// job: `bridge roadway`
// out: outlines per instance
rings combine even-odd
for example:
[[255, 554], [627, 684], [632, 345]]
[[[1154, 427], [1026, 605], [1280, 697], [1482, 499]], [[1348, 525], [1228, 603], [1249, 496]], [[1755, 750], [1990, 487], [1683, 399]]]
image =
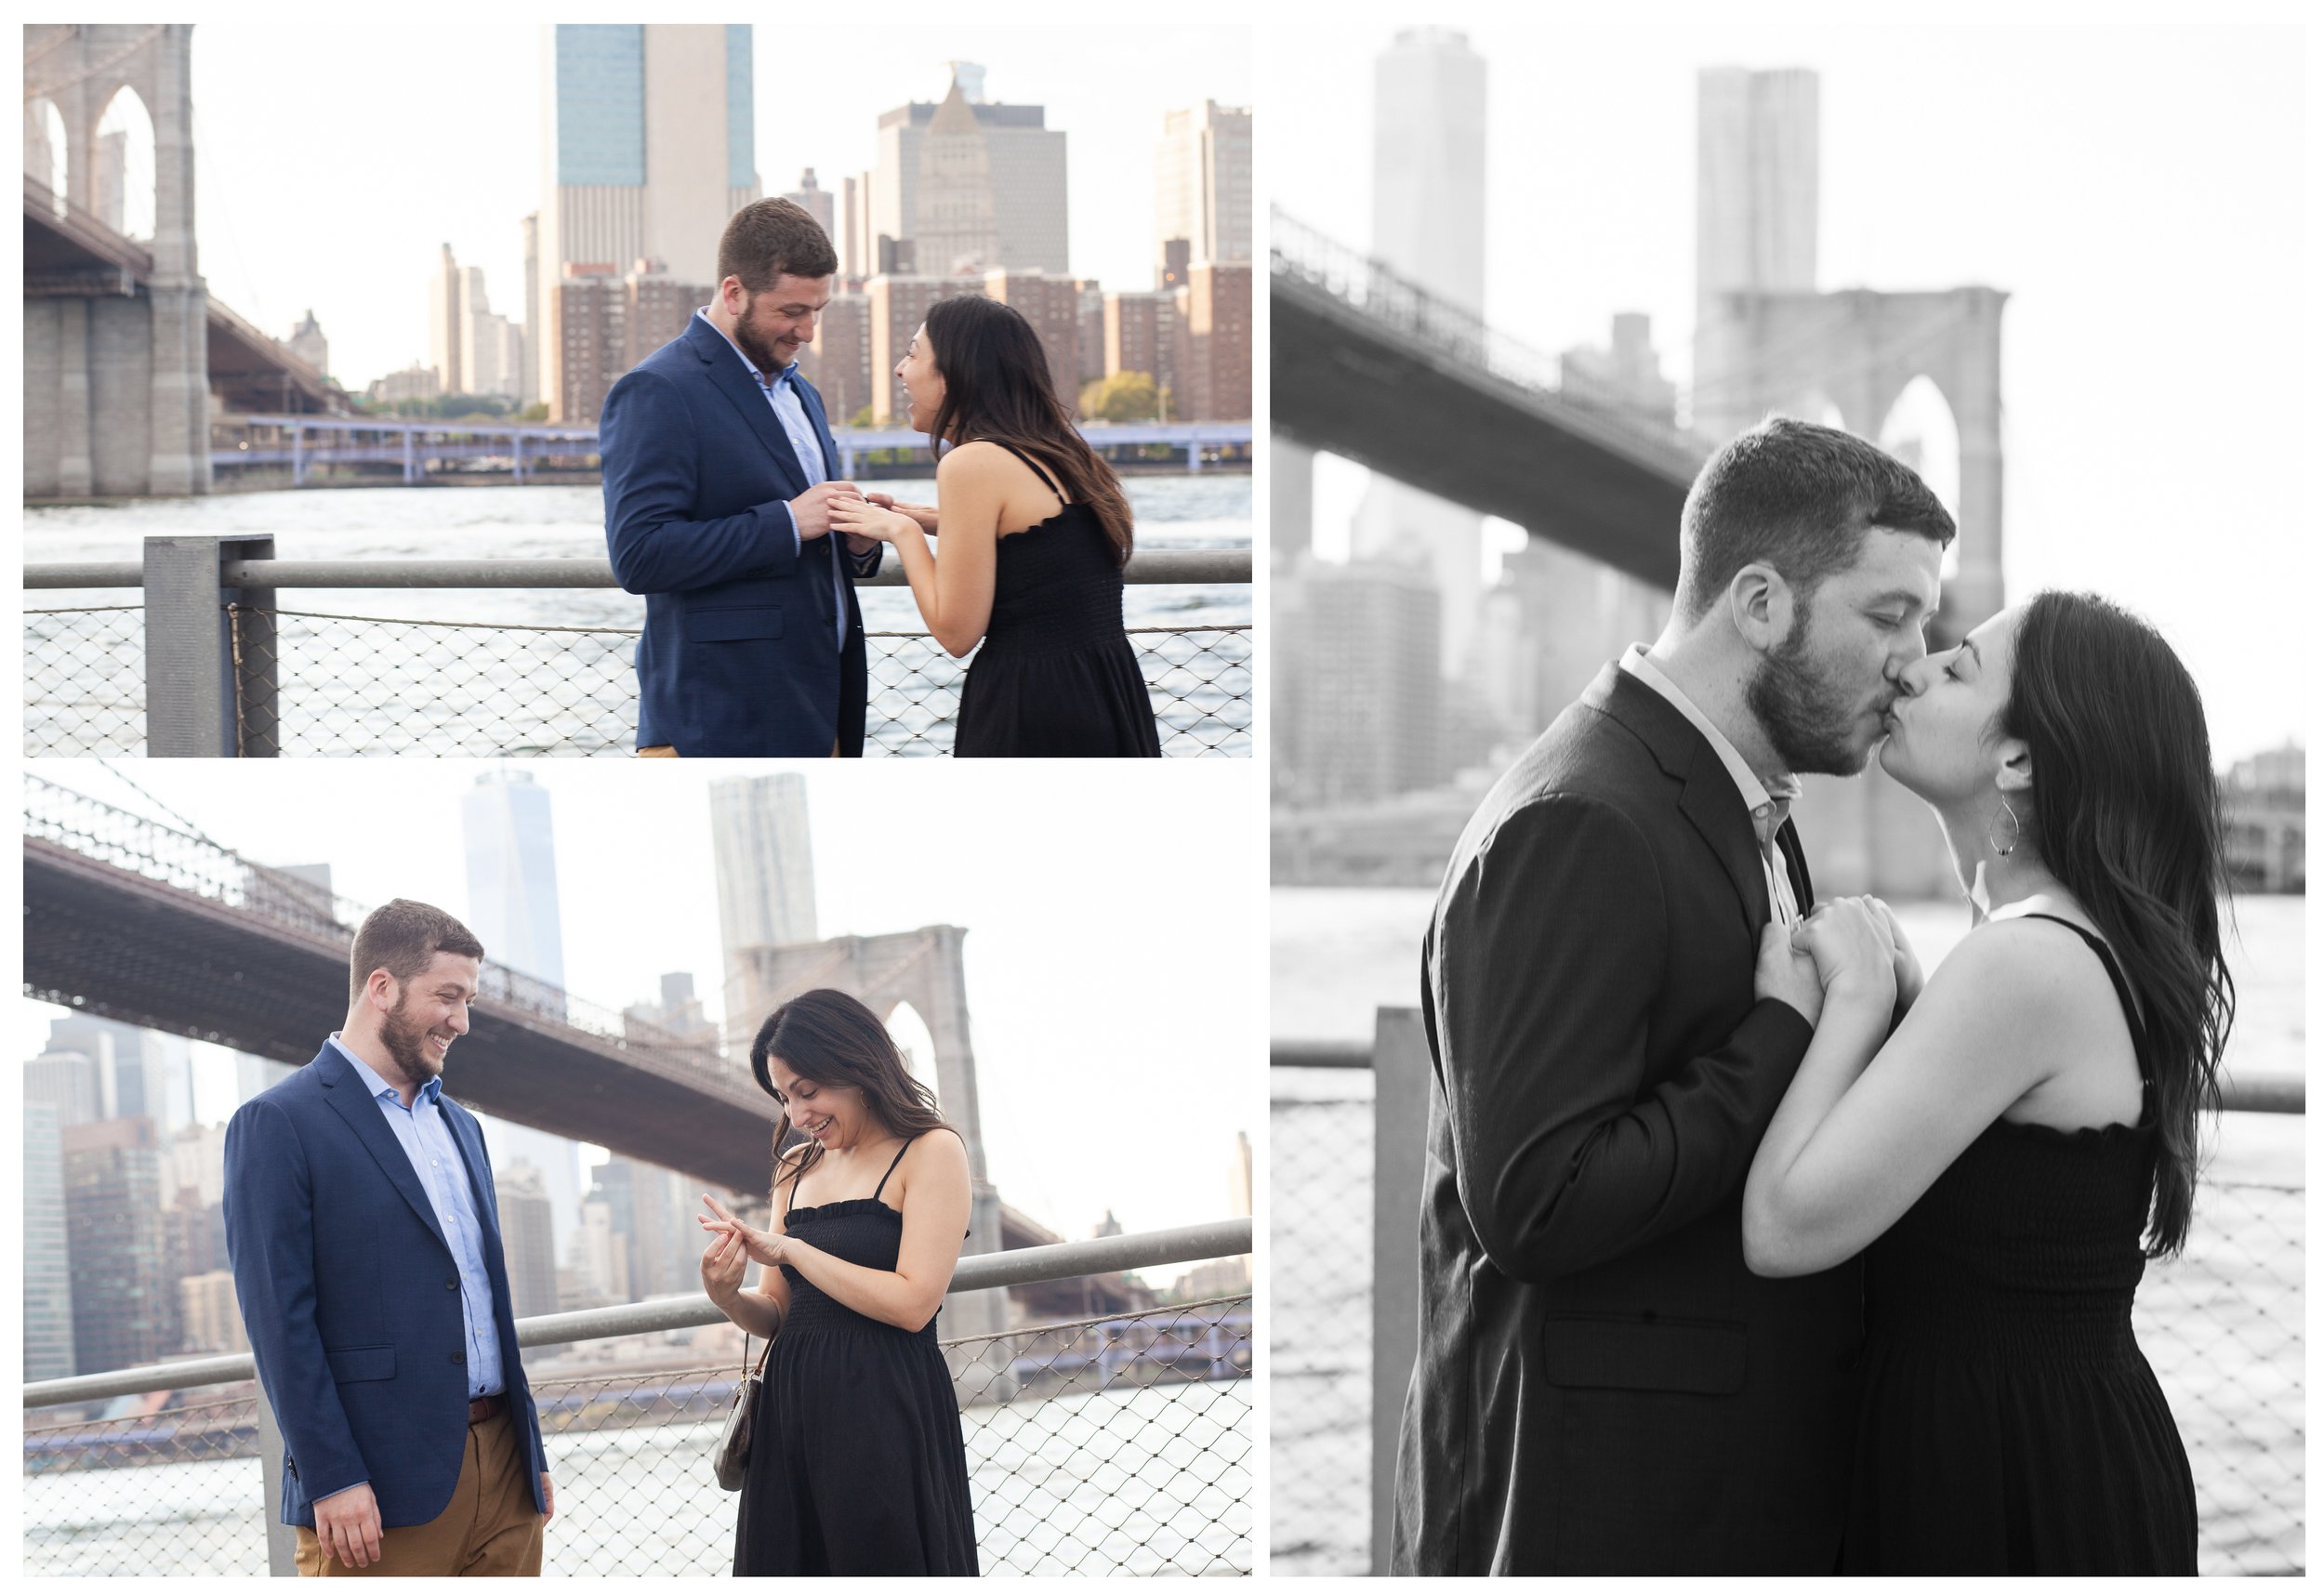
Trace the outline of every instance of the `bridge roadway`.
[[1685, 434], [1578, 402], [1555, 391], [1552, 362], [1487, 331], [1474, 317], [1278, 215], [1271, 273], [1272, 426], [1303, 444], [1357, 461], [1399, 481], [1499, 518], [1654, 585], [1676, 585], [1680, 509], [1707, 451]]
[[[302, 1065], [344, 1020], [350, 930], [316, 915], [272, 916], [98, 860], [56, 841], [27, 835], [24, 841], [24, 990], [33, 998]], [[763, 1191], [770, 1176], [773, 1104], [745, 1073], [711, 1053], [647, 1039], [633, 1044], [584, 1029], [513, 1001], [487, 996], [473, 1006], [470, 1032], [451, 1048], [445, 1085], [462, 1103], [510, 1122], [591, 1143], [742, 1192]], [[487, 988], [502, 971], [487, 966]]]
[[[24, 290], [26, 296], [131, 295], [152, 276], [154, 266], [152, 252], [79, 207], [56, 199], [45, 183], [28, 175], [24, 180]], [[207, 372], [210, 384], [231, 412], [297, 409], [318, 413], [345, 411], [348, 396], [321, 374], [211, 296], [205, 296]]]

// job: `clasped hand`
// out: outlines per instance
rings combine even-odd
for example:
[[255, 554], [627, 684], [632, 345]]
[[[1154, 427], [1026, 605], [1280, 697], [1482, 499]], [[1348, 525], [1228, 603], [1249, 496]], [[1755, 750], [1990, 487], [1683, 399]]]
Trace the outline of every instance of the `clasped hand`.
[[830, 514], [833, 528], [853, 536], [889, 542], [915, 529], [932, 535], [936, 528], [936, 510], [931, 507], [902, 503], [888, 494], [876, 493], [834, 502]]
[[713, 1237], [701, 1263], [706, 1284], [723, 1284], [731, 1272], [733, 1284], [738, 1286], [746, 1260], [776, 1267], [786, 1259], [788, 1237], [774, 1232], [754, 1230], [725, 1210], [714, 1198], [706, 1193], [701, 1199], [716, 1217], [696, 1214], [699, 1225]]
[[1792, 926], [1772, 920], [1763, 934], [1755, 981], [1755, 995], [1788, 1001], [1813, 1023], [1818, 1021], [1826, 999], [1836, 996], [1893, 1008], [1910, 1006], [1923, 984], [1920, 965], [1900, 923], [1886, 903], [1874, 896], [1831, 899]]

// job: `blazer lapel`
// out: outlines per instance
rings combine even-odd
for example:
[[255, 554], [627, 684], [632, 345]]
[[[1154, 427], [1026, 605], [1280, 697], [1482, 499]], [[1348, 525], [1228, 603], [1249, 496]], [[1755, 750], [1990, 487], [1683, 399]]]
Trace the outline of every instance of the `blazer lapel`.
[[1682, 783], [1678, 807], [1706, 842], [1733, 886], [1747, 931], [1755, 941], [1772, 915], [1763, 861], [1750, 820], [1736, 784], [1708, 741], [1675, 707], [1652, 688], [1615, 665], [1607, 665], [1589, 693], [1610, 714], [1640, 737], [1668, 775]]
[[325, 1100], [347, 1122], [386, 1178], [451, 1255], [451, 1247], [442, 1230], [433, 1208], [403, 1146], [383, 1117], [377, 1101], [367, 1095], [363, 1079], [335, 1047], [327, 1042], [314, 1062], [318, 1079], [325, 1087]]
[[775, 417], [765, 392], [755, 380], [743, 359], [720, 331], [698, 314], [693, 317], [687, 329], [688, 345], [701, 362], [712, 384], [733, 407], [769, 452], [791, 497], [807, 491], [807, 484], [789, 440]]
[[1786, 860], [1794, 891], [1794, 896], [1802, 916], [1813, 910], [1815, 900], [1812, 882], [1803, 849], [1794, 823], [1788, 817], [1777, 834], [1778, 843]]

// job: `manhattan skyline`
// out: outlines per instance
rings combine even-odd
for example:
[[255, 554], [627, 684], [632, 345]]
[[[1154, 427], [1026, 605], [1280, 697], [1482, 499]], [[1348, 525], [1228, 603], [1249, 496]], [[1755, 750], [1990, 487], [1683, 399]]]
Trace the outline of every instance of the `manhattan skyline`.
[[[333, 373], [351, 390], [428, 355], [415, 288], [446, 243], [463, 265], [482, 268], [495, 308], [521, 315], [524, 300], [521, 220], [543, 203], [542, 24], [469, 27], [452, 51], [435, 28], [330, 26], [289, 37], [277, 28], [205, 22], [193, 39], [200, 264], [214, 296], [277, 336], [310, 307], [330, 341]], [[1073, 273], [1126, 291], [1151, 287], [1155, 251], [1154, 152], [1167, 112], [1211, 100], [1241, 106], [1251, 103], [1250, 30], [1219, 25], [1033, 27], [934, 22], [908, 27], [822, 27], [759, 34], [755, 48], [755, 160], [763, 192], [782, 195], [812, 166], [824, 189], [877, 165], [877, 117], [910, 100], [940, 101], [950, 83], [947, 60], [983, 64], [988, 99], [1045, 106], [1050, 126], [1069, 134], [1068, 198]], [[377, 126], [382, 95], [398, 107], [390, 132], [336, 129]], [[286, 142], [285, 125], [334, 130]]]

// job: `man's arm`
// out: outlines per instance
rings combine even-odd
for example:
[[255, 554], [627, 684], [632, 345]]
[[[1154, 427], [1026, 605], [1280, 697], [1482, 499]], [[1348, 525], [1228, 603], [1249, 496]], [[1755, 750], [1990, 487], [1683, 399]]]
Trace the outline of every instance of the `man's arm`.
[[690, 519], [697, 492], [691, 442], [693, 423], [684, 404], [664, 376], [634, 371], [616, 383], [602, 407], [599, 430], [603, 473], [609, 559], [623, 588], [638, 594], [689, 590], [747, 578], [778, 578], [792, 573], [801, 542], [787, 502], [777, 498], [736, 515], [705, 521]]
[[230, 1122], [225, 1145], [224, 1216], [230, 1264], [261, 1383], [309, 1499], [319, 1499], [368, 1481], [368, 1470], [352, 1433], [316, 1326], [312, 1192], [305, 1148], [281, 1107], [256, 1100], [240, 1109]]
[[1689, 1060], [1668, 1082], [1644, 1090], [1648, 1028], [1666, 987], [1687, 972], [1667, 968], [1665, 909], [1654, 857], [1630, 819], [1597, 798], [1556, 795], [1510, 814], [1456, 884], [1445, 908], [1433, 979], [1459, 1192], [1469, 1219], [1496, 1266], [1515, 1278], [1538, 1283], [1614, 1258], [1699, 1218], [1739, 1191], [1756, 1146], [1814, 1033], [1806, 1019], [1781, 1000], [1760, 1000], [1719, 1049]]

